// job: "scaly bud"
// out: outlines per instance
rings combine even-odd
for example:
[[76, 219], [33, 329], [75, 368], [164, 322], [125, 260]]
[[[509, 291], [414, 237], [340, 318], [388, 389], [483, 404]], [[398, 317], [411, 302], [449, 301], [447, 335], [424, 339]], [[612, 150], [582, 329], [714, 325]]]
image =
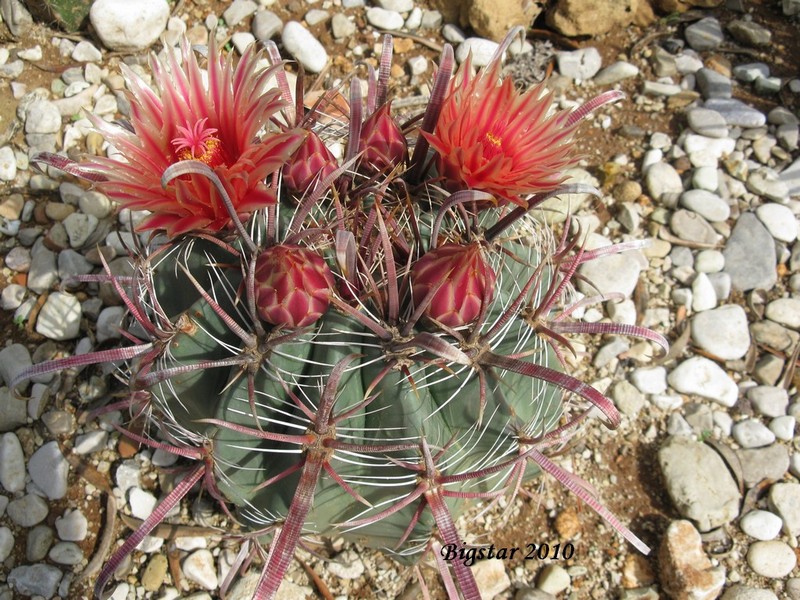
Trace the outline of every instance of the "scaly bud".
[[334, 172], [338, 167], [336, 159], [331, 152], [316, 133], [309, 131], [303, 143], [288, 162], [283, 171], [283, 179], [288, 189], [293, 192], [300, 193], [311, 191], [311, 187]]
[[378, 109], [364, 121], [361, 132], [359, 148], [363, 151], [362, 165], [370, 172], [377, 172], [390, 171], [405, 162], [407, 155], [407, 146], [405, 137], [399, 127], [390, 114], [390, 104], [386, 103]]
[[261, 318], [272, 325], [291, 328], [305, 327], [317, 321], [327, 310], [334, 283], [332, 272], [322, 257], [311, 250], [297, 245], [284, 244], [269, 247], [257, 257], [255, 269], [255, 289], [257, 309]]
[[454, 328], [472, 323], [477, 319], [484, 305], [492, 301], [496, 276], [494, 272], [482, 257], [481, 246], [476, 243], [470, 245], [446, 244], [428, 252], [411, 266], [411, 279], [413, 300], [418, 307], [432, 289], [439, 285], [424, 313], [428, 317], [449, 327]]

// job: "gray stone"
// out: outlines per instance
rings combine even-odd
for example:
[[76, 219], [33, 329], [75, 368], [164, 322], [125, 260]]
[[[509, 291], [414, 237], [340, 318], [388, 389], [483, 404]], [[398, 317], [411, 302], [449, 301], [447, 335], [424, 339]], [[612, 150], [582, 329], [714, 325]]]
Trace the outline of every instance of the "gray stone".
[[24, 3], [19, 0], [3, 0], [0, 4], [0, 15], [3, 21], [14, 37], [24, 35], [33, 26], [33, 20]]
[[784, 532], [788, 535], [794, 537], [800, 535], [800, 484], [791, 482], [773, 484], [769, 493], [769, 503], [771, 508], [782, 519]]
[[697, 107], [687, 111], [687, 121], [691, 129], [700, 135], [715, 138], [724, 138], [728, 136], [729, 130], [726, 122], [724, 118], [719, 112], [705, 108]]
[[740, 81], [747, 83], [751, 83], [762, 77], [768, 77], [770, 73], [769, 65], [761, 62], [757, 62], [755, 63], [747, 63], [734, 66], [732, 70], [734, 76]]
[[714, 193], [699, 189], [692, 189], [682, 193], [679, 201], [680, 205], [698, 214], [710, 222], [724, 222], [730, 217], [730, 208], [727, 202]]
[[27, 420], [27, 403], [25, 399], [16, 397], [6, 386], [0, 387], [0, 432], [5, 432], [14, 430], [20, 426], [25, 424]]
[[8, 432], [0, 436], [0, 485], [6, 492], [15, 493], [24, 490], [26, 475], [27, 475], [24, 454], [18, 438], [14, 432]]
[[350, 20], [347, 16], [341, 13], [338, 13], [333, 16], [331, 23], [331, 27], [334, 38], [339, 39], [350, 37], [356, 32], [356, 26], [354, 22]]
[[[0, 378], [9, 386], [18, 374], [24, 370], [32, 366], [32, 362], [30, 354], [27, 348], [21, 344], [12, 344], [0, 350]], [[20, 391], [26, 388], [28, 381], [18, 383], [16, 390]]]
[[763, 510], [752, 510], [745, 515], [740, 521], [740, 527], [744, 533], [760, 541], [767, 541], [776, 538], [780, 532], [782, 527], [782, 519], [775, 514], [771, 512]]
[[728, 32], [739, 42], [748, 46], [759, 47], [767, 46], [771, 43], [772, 35], [771, 31], [753, 21], [736, 19], [729, 22], [727, 25]]
[[26, 558], [29, 562], [34, 563], [43, 561], [54, 541], [55, 537], [53, 530], [48, 526], [44, 524], [39, 524], [32, 528], [28, 531], [26, 549]]
[[556, 53], [556, 59], [559, 71], [562, 76], [575, 80], [580, 80], [584, 81], [592, 78], [598, 73], [602, 65], [602, 59], [598, 50], [593, 47], [587, 47], [572, 51], [564, 51]]
[[102, 54], [100, 50], [90, 42], [83, 40], [76, 45], [71, 56], [75, 61], [82, 62], [100, 62], [102, 59]]
[[729, 126], [733, 126], [746, 128], [761, 127], [766, 123], [766, 115], [763, 113], [739, 100], [733, 99], [713, 98], [715, 99], [709, 99], [704, 103], [704, 107], [715, 111], [721, 114]]
[[223, 16], [227, 24], [233, 27], [237, 25], [256, 12], [258, 8], [258, 4], [252, 0], [235, 0], [223, 11]]
[[721, 600], [778, 600], [777, 596], [771, 590], [765, 589], [755, 588], [748, 586], [737, 584], [727, 589], [721, 598]]
[[777, 417], [786, 415], [789, 400], [787, 391], [784, 388], [772, 386], [756, 386], [748, 389], [746, 395], [759, 414], [768, 417]]
[[772, 419], [769, 424], [769, 428], [774, 434], [777, 439], [784, 441], [793, 441], [796, 423], [796, 420], [794, 416], [784, 415]]
[[777, 281], [775, 248], [772, 237], [753, 213], [744, 213], [739, 217], [723, 252], [725, 259], [725, 267], [724, 271], [730, 275], [733, 288], [742, 291], [746, 291], [756, 288], [770, 289]]
[[404, 25], [405, 21], [402, 15], [396, 11], [388, 10], [378, 7], [367, 8], [366, 15], [367, 21], [374, 27], [389, 31], [393, 31], [401, 29]]
[[703, 357], [695, 356], [684, 361], [668, 375], [668, 384], [680, 393], [693, 394], [708, 398], [728, 407], [733, 406], [738, 398], [738, 388], [731, 378], [714, 362]]
[[80, 302], [75, 296], [61, 292], [53, 292], [48, 297], [41, 309], [36, 322], [36, 332], [50, 339], [57, 341], [63, 341], [76, 338], [79, 334], [82, 314]]
[[702, 216], [693, 211], [681, 209], [674, 212], [670, 218], [670, 228], [675, 235], [684, 240], [697, 243], [706, 244], [716, 244], [719, 240], [720, 236]]
[[767, 203], [760, 206], [756, 209], [756, 214], [760, 220], [774, 238], [777, 240], [788, 243], [794, 242], [798, 235], [798, 223], [797, 218], [789, 207], [781, 204], [773, 203]]
[[153, 44], [165, 30], [170, 14], [170, 5], [162, 0], [138, 0], [134, 3], [123, 0], [94, 0], [90, 10], [90, 20], [94, 30], [106, 48], [116, 51], [141, 51]]
[[480, 67], [488, 65], [499, 47], [498, 43], [488, 39], [473, 37], [466, 39], [458, 45], [455, 54], [456, 60], [461, 64], [471, 53], [473, 66]]
[[713, 17], [706, 17], [687, 27], [684, 33], [687, 42], [691, 48], [699, 52], [711, 50], [714, 50], [720, 46], [724, 40], [724, 34], [719, 21]]
[[26, 596], [42, 596], [48, 599], [56, 595], [62, 576], [61, 570], [54, 566], [45, 564], [35, 564], [33, 565], [24, 565], [13, 568], [8, 575], [8, 582], [10, 586], [20, 594]]
[[695, 522], [702, 533], [730, 522], [738, 516], [740, 495], [737, 486], [719, 455], [706, 445], [684, 437], [670, 437], [659, 451], [658, 458], [668, 492], [673, 503], [681, 515]]
[[756, 574], [766, 577], [778, 579], [786, 576], [793, 570], [798, 559], [791, 547], [782, 541], [773, 540], [755, 542], [750, 547], [747, 554], [747, 562]]
[[790, 298], [779, 298], [767, 304], [764, 316], [773, 321], [796, 330], [800, 328], [800, 298], [788, 297]]
[[788, 202], [789, 192], [789, 187], [780, 177], [776, 172], [767, 167], [762, 167], [749, 173], [746, 181], [747, 189], [755, 194], [762, 196], [775, 202], [784, 203]]
[[696, 72], [698, 88], [705, 99], [717, 98], [728, 99], [732, 97], [732, 82], [729, 78], [711, 69], [703, 68]]
[[593, 82], [598, 86], [608, 86], [628, 78], [637, 76], [640, 70], [634, 65], [625, 61], [619, 61], [603, 69], [594, 77]]
[[649, 167], [645, 174], [645, 184], [649, 194], [654, 200], [659, 201], [666, 194], [679, 194], [683, 192], [683, 184], [679, 175], [672, 165], [664, 162], [656, 162]]
[[19, 498], [16, 498], [9, 503], [6, 509], [6, 513], [12, 522], [21, 527], [30, 528], [40, 523], [47, 517], [48, 511], [48, 506], [45, 500], [39, 496], [31, 494], [27, 494]]
[[743, 448], [749, 449], [763, 447], [773, 443], [775, 440], [775, 436], [764, 424], [757, 420], [753, 419], [746, 419], [735, 424], [732, 430], [732, 434], [737, 443]]
[[578, 286], [579, 290], [586, 295], [620, 293], [627, 297], [631, 295], [638, 281], [641, 270], [648, 264], [640, 251], [634, 250], [618, 254], [611, 254], [585, 263], [579, 267], [579, 272], [587, 281], [579, 281]]
[[692, 318], [691, 327], [692, 340], [700, 347], [723, 360], [734, 360], [744, 357], [750, 347], [750, 338], [747, 319], [744, 309], [736, 304], [728, 304], [712, 310], [708, 310], [697, 314]]
[[281, 38], [286, 51], [296, 59], [309, 73], [320, 73], [328, 62], [328, 55], [321, 43], [316, 39], [312, 33], [297, 21], [290, 21], [283, 26]]
[[789, 469], [789, 455], [787, 450], [784, 446], [776, 444], [761, 448], [740, 450], [736, 451], [742, 468], [742, 474], [746, 486], [750, 487], [765, 479], [780, 480]]
[[57, 442], [53, 441], [42, 445], [31, 457], [28, 464], [28, 472], [34, 484], [51, 500], [63, 498], [66, 494], [69, 471], [69, 464], [61, 452]]

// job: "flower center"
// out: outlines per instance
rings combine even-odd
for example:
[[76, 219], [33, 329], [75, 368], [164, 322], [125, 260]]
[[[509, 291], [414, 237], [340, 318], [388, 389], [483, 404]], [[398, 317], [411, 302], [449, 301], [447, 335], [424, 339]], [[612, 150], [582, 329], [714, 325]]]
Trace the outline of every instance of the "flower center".
[[[487, 131], [481, 141], [483, 149], [483, 156], [486, 160], [490, 160], [503, 153], [503, 146], [501, 137], [491, 131]], [[496, 125], [493, 129], [500, 129]]]
[[218, 130], [216, 128], [206, 127], [207, 117], [198, 121], [191, 127], [177, 126], [177, 130], [180, 135], [174, 138], [171, 142], [175, 148], [175, 154], [179, 161], [188, 160], [198, 160], [212, 167], [218, 166], [224, 162], [221, 140], [215, 136]]

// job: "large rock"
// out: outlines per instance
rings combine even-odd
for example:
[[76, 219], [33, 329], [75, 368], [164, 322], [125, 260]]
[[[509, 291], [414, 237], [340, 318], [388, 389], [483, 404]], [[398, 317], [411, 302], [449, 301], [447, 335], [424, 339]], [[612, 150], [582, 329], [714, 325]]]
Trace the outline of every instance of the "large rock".
[[509, 29], [517, 25], [528, 28], [542, 11], [544, 2], [540, 0], [434, 0], [434, 6], [441, 12], [445, 22], [452, 23], [457, 23], [464, 27], [470, 26], [479, 36], [499, 41], [503, 38]]
[[724, 0], [654, 0], [655, 7], [659, 12], [663, 13], [684, 12], [693, 8], [709, 8], [718, 6], [722, 4]]
[[686, 437], [672, 436], [659, 450], [658, 459], [664, 478], [668, 494], [679, 513], [684, 517], [693, 521], [701, 532], [705, 532], [730, 522], [738, 516], [740, 496], [739, 489], [721, 457], [709, 446]]
[[632, 24], [647, 26], [655, 20], [655, 15], [648, 0], [559, 0], [548, 11], [546, 16], [547, 24], [566, 36], [597, 35], [605, 33], [617, 27], [626, 27]]
[[659, 566], [661, 574], [661, 583], [664, 590], [670, 598], [684, 600], [712, 600], [719, 595], [725, 583], [725, 568], [721, 566], [714, 567], [703, 550], [701, 536], [689, 521], [674, 521], [668, 527], [659, 550]]
[[144, 50], [154, 43], [164, 31], [170, 14], [170, 8], [165, 0], [138, 0], [134, 2], [127, 0], [96, 0], [90, 9], [90, 21], [100, 39], [108, 50], [132, 52]]

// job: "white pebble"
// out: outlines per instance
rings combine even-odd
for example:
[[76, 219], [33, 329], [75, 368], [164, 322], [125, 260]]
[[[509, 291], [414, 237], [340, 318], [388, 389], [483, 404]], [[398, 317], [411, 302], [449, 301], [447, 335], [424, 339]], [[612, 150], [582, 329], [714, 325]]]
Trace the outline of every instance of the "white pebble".
[[210, 551], [206, 549], [200, 549], [189, 555], [182, 563], [183, 571], [187, 579], [196, 583], [207, 590], [214, 590], [219, 585], [214, 563], [214, 559]]
[[12, 493], [22, 491], [25, 485], [26, 472], [25, 459], [19, 440], [14, 432], [9, 432], [4, 434], [0, 438], [0, 484], [5, 491]]
[[28, 470], [33, 483], [51, 500], [63, 498], [66, 494], [69, 470], [69, 464], [62, 454], [56, 441], [52, 441], [45, 444], [32, 455], [29, 461]]
[[324, 69], [328, 61], [328, 55], [321, 43], [315, 38], [313, 34], [297, 21], [289, 21], [284, 26], [281, 37], [285, 49], [290, 54], [310, 73], [319, 73]]

